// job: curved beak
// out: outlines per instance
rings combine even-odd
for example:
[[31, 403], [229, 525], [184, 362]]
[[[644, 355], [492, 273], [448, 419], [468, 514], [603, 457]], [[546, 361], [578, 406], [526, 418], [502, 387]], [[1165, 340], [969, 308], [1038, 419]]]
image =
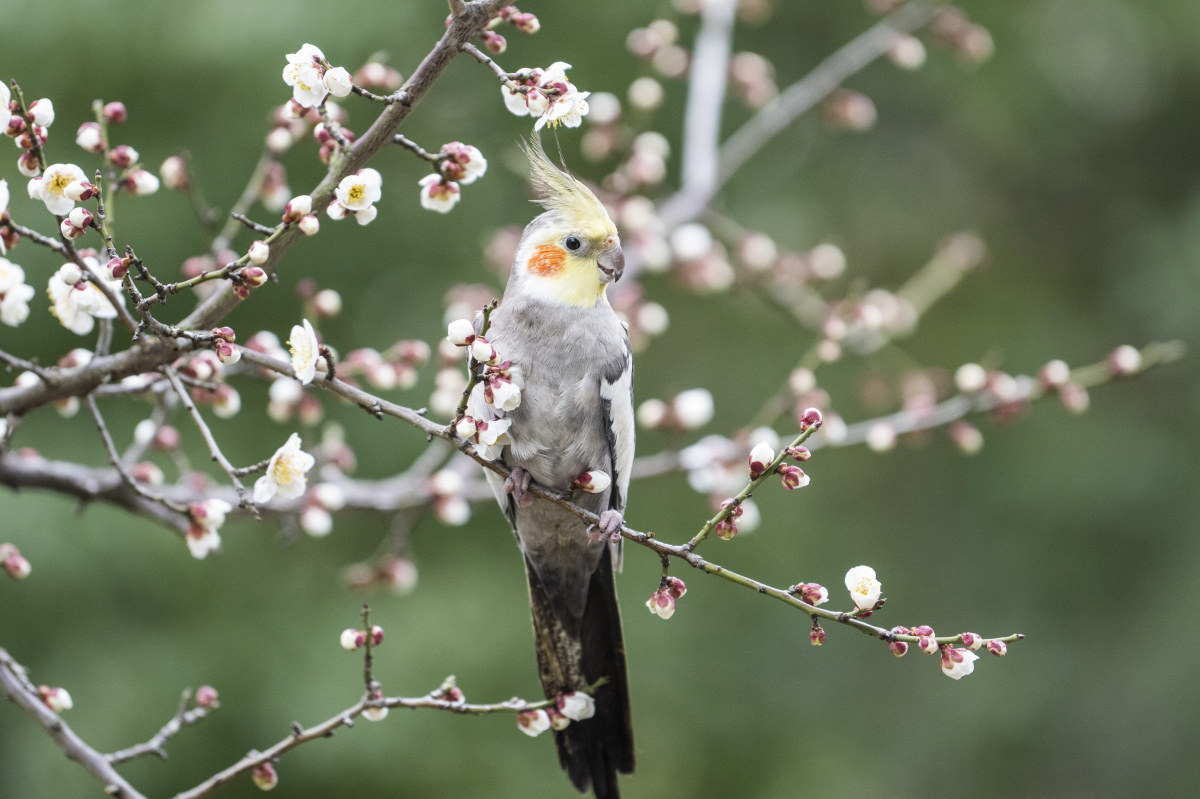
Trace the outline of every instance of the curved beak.
[[610, 283], [618, 281], [623, 274], [625, 263], [623, 252], [619, 244], [615, 243], [600, 253], [597, 259], [597, 264], [600, 274], [601, 283]]

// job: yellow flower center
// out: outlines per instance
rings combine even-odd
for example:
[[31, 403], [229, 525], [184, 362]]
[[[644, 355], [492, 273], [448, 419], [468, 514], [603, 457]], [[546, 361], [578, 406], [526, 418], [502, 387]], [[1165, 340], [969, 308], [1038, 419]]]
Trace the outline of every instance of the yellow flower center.
[[366, 190], [365, 185], [360, 183], [361, 184], [354, 184], [350, 189], [348, 193], [348, 198], [351, 203], [361, 202], [365, 197]]
[[54, 174], [51, 179], [49, 184], [48, 189], [55, 194], [62, 194], [64, 190], [72, 181], [68, 175], [59, 172]]
[[294, 468], [290, 458], [284, 457], [277, 459], [272, 468], [272, 475], [276, 483], [282, 485], [291, 483], [299, 478], [303, 478], [304, 474], [301, 470]]
[[862, 594], [864, 597], [871, 591], [871, 579], [863, 577], [859, 580], [854, 589], [854, 593]]

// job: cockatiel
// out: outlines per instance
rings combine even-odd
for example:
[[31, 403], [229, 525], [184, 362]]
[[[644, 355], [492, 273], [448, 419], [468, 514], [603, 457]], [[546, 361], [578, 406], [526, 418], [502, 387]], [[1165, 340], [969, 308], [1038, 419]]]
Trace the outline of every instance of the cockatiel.
[[[489, 470], [486, 474], [524, 554], [540, 675], [546, 698], [584, 689], [603, 677], [609, 681], [594, 693], [595, 715], [555, 733], [560, 763], [581, 793], [591, 787], [599, 798], [619, 797], [616, 773], [633, 773], [634, 761], [622, 627], [613, 579], [621, 558], [620, 531], [634, 453], [633, 365], [628, 335], [606, 298], [606, 287], [621, 277], [625, 263], [616, 228], [599, 199], [583, 184], [554, 165], [536, 140], [525, 146], [540, 204], [547, 210], [525, 227], [501, 304], [493, 314], [487, 336], [521, 388], [519, 405], [506, 412], [487, 405], [482, 390], [475, 393], [470, 407], [476, 419], [511, 419], [497, 456], [513, 470], [507, 482]], [[575, 492], [574, 501], [599, 515], [601, 524], [591, 527], [567, 510], [527, 493], [531, 480], [563, 493], [585, 472], [604, 472], [612, 482], [599, 493]]]

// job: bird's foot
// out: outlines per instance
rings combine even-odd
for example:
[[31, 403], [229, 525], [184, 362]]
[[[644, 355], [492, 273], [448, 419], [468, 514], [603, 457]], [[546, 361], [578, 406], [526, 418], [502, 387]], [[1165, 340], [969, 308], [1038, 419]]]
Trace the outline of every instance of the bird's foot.
[[621, 538], [620, 532], [623, 525], [623, 514], [619, 511], [610, 509], [604, 511], [600, 514], [598, 524], [589, 525], [587, 532], [590, 539], [598, 541], [607, 540], [614, 543]]
[[531, 476], [529, 472], [520, 467], [514, 467], [509, 477], [505, 480], [504, 487], [506, 493], [511, 493], [518, 507], [528, 507], [533, 504], [534, 496], [528, 491], [531, 481]]

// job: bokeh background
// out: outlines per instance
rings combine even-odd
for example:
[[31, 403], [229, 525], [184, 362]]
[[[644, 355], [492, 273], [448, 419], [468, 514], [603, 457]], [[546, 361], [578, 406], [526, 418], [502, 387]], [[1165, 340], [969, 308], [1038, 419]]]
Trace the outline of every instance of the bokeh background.
[[[620, 582], [631, 673], [639, 773], [622, 784], [628, 797], [924, 796], [962, 788], [984, 797], [1190, 796], [1200, 774], [1194, 614], [1200, 607], [1200, 510], [1196, 357], [1135, 379], [1094, 390], [1089, 414], [1073, 417], [1051, 400], [1011, 427], [984, 426], [984, 452], [965, 459], [944, 436], [879, 455], [860, 448], [819, 453], [804, 492], [761, 491], [764, 524], [754, 534], [708, 544], [709, 557], [777, 585], [820, 580], [842, 605], [841, 575], [859, 562], [875, 566], [890, 600], [880, 622], [1029, 635], [1002, 660], [984, 656], [972, 677], [951, 683], [919, 652], [897, 661], [877, 642], [836, 627], [823, 648], [810, 647], [804, 616], [720, 581], [683, 574], [692, 589], [668, 624], [642, 608], [658, 580], [658, 559], [633, 550]], [[788, 128], [732, 181], [717, 204], [731, 217], [796, 249], [834, 240], [848, 253], [850, 280], [896, 288], [950, 231], [974, 229], [990, 244], [990, 262], [927, 316], [903, 348], [919, 363], [949, 367], [983, 358], [1027, 374], [1052, 357], [1090, 363], [1117, 345], [1178, 337], [1194, 343], [1200, 322], [1200, 5], [1182, 0], [1012, 0], [963, 6], [995, 36], [995, 57], [972, 69], [934, 48], [924, 69], [909, 74], [882, 60], [848, 83], [875, 100], [880, 121], [870, 134], [831, 133], [812, 115]], [[41, 493], [0, 491], [0, 539], [16, 542], [35, 567], [26, 583], [0, 580], [0, 642], [42, 682], [68, 687], [76, 702], [66, 718], [87, 741], [109, 752], [148, 737], [173, 713], [181, 687], [210, 683], [221, 691], [222, 710], [169, 744], [170, 761], [134, 761], [122, 771], [149, 796], [171, 795], [285, 735], [293, 719], [313, 724], [357, 700], [361, 663], [336, 645], [339, 630], [355, 622], [360, 599], [342, 586], [339, 569], [374, 552], [389, 522], [366, 514], [340, 518], [331, 537], [284, 542], [271, 524], [229, 524], [222, 556], [195, 562], [176, 537], [139, 518]], [[406, 76], [442, 32], [441, 2], [95, 2], [0, 0], [0, 75], [56, 102], [51, 158], [92, 165], [70, 140], [95, 96], [126, 101], [131, 120], [115, 132], [153, 165], [185, 146], [209, 201], [228, 209], [257, 158], [272, 106], [286, 100], [282, 56], [308, 40], [351, 69], [381, 48]], [[529, 123], [505, 113], [492, 76], [464, 57], [454, 63], [402, 130], [431, 148], [454, 138], [480, 146], [492, 167], [447, 217], [420, 210], [416, 183], [427, 168], [399, 148], [376, 159], [385, 181], [379, 219], [369, 227], [331, 223], [288, 253], [278, 288], [262, 290], [228, 320], [241, 332], [267, 328], [284, 336], [302, 311], [292, 289], [302, 276], [342, 292], [347, 311], [321, 328], [343, 350], [442, 335], [442, 294], [452, 283], [494, 280], [481, 251], [495, 229], [531, 218], [516, 142]], [[411, 538], [421, 584], [409, 597], [373, 596], [374, 617], [389, 633], [376, 668], [388, 694], [420, 695], [454, 672], [470, 701], [538, 694], [521, 562], [498, 512], [482, 505], [462, 529], [422, 518]], [[556, 763], [551, 739], [520, 736], [511, 718], [396, 712], [283, 758], [279, 796], [574, 796]], [[646, 292], [670, 310], [671, 329], [638, 357], [639, 399], [706, 385], [717, 398], [713, 432], [741, 426], [809, 344], [750, 295], [695, 296], [666, 276], [649, 276]], [[580, 88], [620, 94], [649, 68], [626, 53], [625, 34], [662, 16], [679, 21], [686, 44], [697, 23], [665, 2], [534, 3], [543, 32], [509, 36], [508, 69], [568, 60]], [[781, 2], [767, 23], [741, 25], [735, 46], [768, 56], [785, 86], [874, 20], [857, 2]], [[94, 796], [99, 787], [16, 708], [0, 706], [0, 797]], [[169, 269], [205, 246], [182, 195], [122, 202], [119, 238]], [[386, 476], [404, 467], [424, 443], [410, 428], [326, 401], [357, 451], [360, 476]], [[627, 518], [678, 542], [707, 515], [706, 502], [677, 474], [634, 484]], [[100, 466], [105, 457], [86, 413], [66, 420], [43, 408], [22, 425], [16, 443]], [[216, 428], [233, 461], [247, 464], [270, 454], [293, 429], [264, 420], [265, 386], [244, 383], [242, 415]], [[51, 320], [40, 293], [28, 324], [0, 330], [2, 348], [51, 360], [83, 342]], [[821, 377], [848, 421], [877, 413], [857, 399], [864, 372], [895, 376], [902, 365], [885, 358], [832, 364]], [[684, 84], [667, 80], [664, 106], [635, 120], [679, 143]], [[288, 157], [292, 188], [305, 191], [323, 172], [308, 141]], [[26, 244], [12, 255], [39, 286], [59, 263]], [[32, 215], [13, 156], [2, 164], [18, 219]], [[109, 402], [106, 410], [122, 442], [146, 408]], [[607, 165], [582, 161], [575, 130], [561, 144], [579, 174], [599, 179]], [[638, 442], [643, 454], [690, 440], [648, 432]], [[422, 406], [431, 390], [431, 366], [419, 386], [396, 399]], [[361, 130], [375, 109], [350, 101], [351, 127]], [[750, 113], [731, 101], [725, 131]], [[222, 795], [255, 795], [247, 777]], [[194, 462], [206, 460], [182, 419]]]

